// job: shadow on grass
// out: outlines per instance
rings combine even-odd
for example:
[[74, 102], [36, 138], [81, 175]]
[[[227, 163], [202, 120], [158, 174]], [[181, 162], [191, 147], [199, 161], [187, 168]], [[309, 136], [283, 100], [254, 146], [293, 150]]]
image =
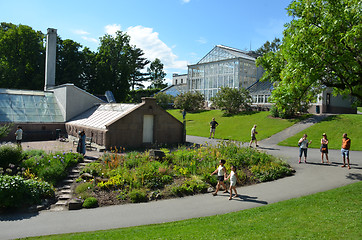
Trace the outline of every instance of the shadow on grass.
[[227, 117], [240, 116], [253, 115], [258, 113], [261, 111], [245, 111], [241, 112], [233, 114], [228, 113], [224, 112], [222, 116], [223, 117]]

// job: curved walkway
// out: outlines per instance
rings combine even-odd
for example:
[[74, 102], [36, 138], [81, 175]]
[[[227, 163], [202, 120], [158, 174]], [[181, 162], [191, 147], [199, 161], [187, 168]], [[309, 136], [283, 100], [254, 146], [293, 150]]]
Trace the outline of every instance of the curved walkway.
[[[295, 125], [265, 140], [259, 142], [260, 148], [271, 154], [279, 156], [286, 160], [296, 171], [295, 175], [274, 181], [238, 188], [239, 197], [228, 202], [228, 194], [220, 194], [214, 198], [211, 194], [204, 194], [181, 198], [156, 201], [145, 203], [112, 206], [93, 209], [85, 209], [74, 211], [65, 211], [59, 212], [43, 211], [36, 213], [0, 216], [0, 239], [7, 239], [54, 234], [91, 231], [118, 228], [167, 222], [226, 213], [252, 208], [332, 189], [362, 180], [362, 154], [358, 151], [352, 151], [350, 155], [352, 169], [341, 168], [341, 158], [339, 150], [329, 150], [331, 165], [321, 164], [319, 149], [308, 149], [308, 163], [297, 164], [298, 148], [277, 146], [277, 142], [312, 125], [314, 121], [306, 121]], [[206, 142], [212, 144], [219, 140], [192, 136], [187, 136], [187, 141], [202, 144]]]

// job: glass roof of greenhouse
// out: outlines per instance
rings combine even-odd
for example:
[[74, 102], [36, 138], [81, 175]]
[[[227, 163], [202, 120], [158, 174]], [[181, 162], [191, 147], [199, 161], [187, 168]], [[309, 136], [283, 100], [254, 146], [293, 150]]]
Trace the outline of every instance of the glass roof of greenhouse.
[[60, 109], [52, 92], [47, 92], [27, 90], [20, 90], [0, 89], [0, 122], [14, 122], [23, 123], [27, 122], [32, 123], [36, 123], [65, 122], [63, 117]]
[[198, 62], [198, 64], [219, 61], [229, 59], [238, 58], [242, 58], [250, 60], [255, 61], [255, 58], [252, 57], [247, 54], [247, 52], [233, 48], [224, 46], [222, 45], [217, 45], [206, 55]]

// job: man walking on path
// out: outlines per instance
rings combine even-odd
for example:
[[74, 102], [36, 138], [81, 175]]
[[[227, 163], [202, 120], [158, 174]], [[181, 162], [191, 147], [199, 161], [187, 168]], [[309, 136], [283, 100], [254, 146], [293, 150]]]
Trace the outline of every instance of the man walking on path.
[[219, 125], [215, 120], [215, 118], [212, 118], [212, 121], [210, 123], [210, 134], [209, 139], [210, 139], [212, 135], [214, 136], [212, 138], [216, 137], [215, 136], [215, 130], [218, 125]]
[[256, 138], [256, 134], [258, 134], [258, 132], [256, 130], [257, 125], [254, 125], [252, 129], [251, 130], [251, 140], [249, 144], [249, 147], [253, 147], [251, 146], [253, 141], [255, 141], [255, 144], [257, 148], [258, 146], [257, 140]]
[[351, 143], [351, 140], [347, 137], [347, 133], [344, 133], [343, 136], [342, 141], [342, 145], [341, 152], [343, 160], [343, 165], [340, 167], [346, 167], [345, 160], [347, 157], [347, 161], [348, 169], [352, 169], [350, 167], [349, 155], [349, 151]]

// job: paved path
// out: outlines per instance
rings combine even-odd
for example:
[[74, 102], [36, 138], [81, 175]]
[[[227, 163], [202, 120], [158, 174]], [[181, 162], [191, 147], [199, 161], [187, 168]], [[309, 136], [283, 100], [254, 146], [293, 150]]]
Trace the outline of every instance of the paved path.
[[[0, 216], [0, 239], [10, 239], [24, 237], [76, 232], [90, 231], [125, 227], [167, 222], [226, 213], [261, 206], [272, 203], [332, 189], [362, 180], [362, 153], [357, 151], [351, 151], [352, 170], [340, 167], [341, 159], [339, 150], [330, 150], [331, 165], [320, 164], [320, 154], [318, 149], [308, 149], [308, 163], [297, 164], [298, 148], [294, 148], [277, 146], [276, 143], [290, 134], [301, 131], [312, 124], [307, 121], [289, 128], [278, 134], [260, 142], [261, 149], [285, 159], [296, 171], [294, 176], [283, 178], [276, 181], [238, 188], [239, 198], [228, 201], [228, 194], [220, 194], [214, 198], [211, 194], [205, 194], [175, 199], [156, 201], [146, 203], [112, 206], [93, 209], [84, 209], [76, 211], [64, 211], [60, 212], [42, 211], [38, 213]], [[202, 144], [206, 142], [212, 144], [217, 142], [217, 140], [191, 136], [187, 136], [187, 141]]]

